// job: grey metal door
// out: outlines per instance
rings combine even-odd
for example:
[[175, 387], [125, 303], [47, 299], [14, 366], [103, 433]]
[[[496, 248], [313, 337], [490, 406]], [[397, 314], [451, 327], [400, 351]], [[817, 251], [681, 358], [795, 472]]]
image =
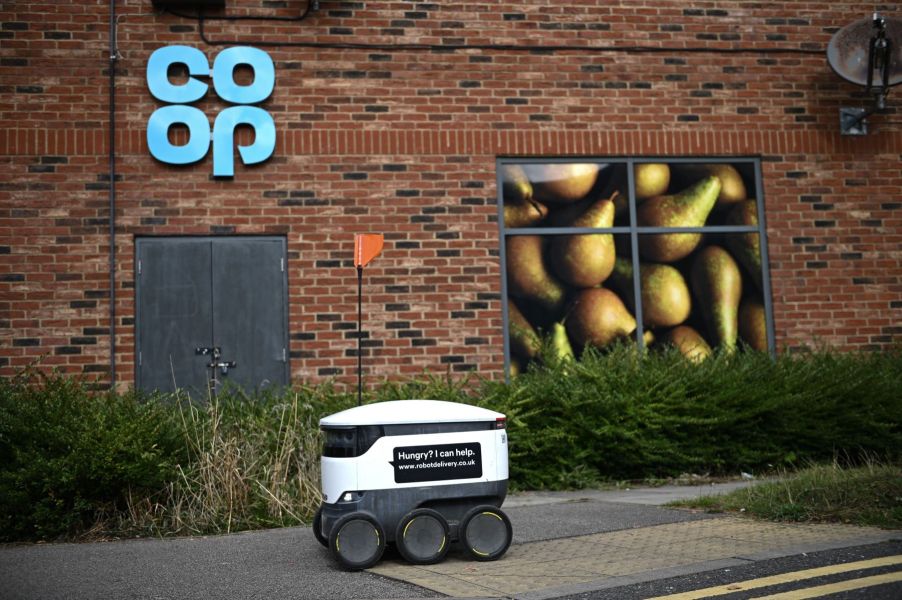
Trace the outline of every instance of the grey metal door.
[[[137, 353], [136, 384], [140, 389], [167, 391], [183, 389], [195, 396], [206, 395], [212, 374], [217, 389], [227, 383], [237, 385], [249, 391], [288, 384], [286, 244], [283, 238], [143, 238], [136, 241], [136, 341]], [[222, 353], [214, 361], [235, 366], [210, 369], [213, 353], [197, 353], [202, 348], [217, 349]]]

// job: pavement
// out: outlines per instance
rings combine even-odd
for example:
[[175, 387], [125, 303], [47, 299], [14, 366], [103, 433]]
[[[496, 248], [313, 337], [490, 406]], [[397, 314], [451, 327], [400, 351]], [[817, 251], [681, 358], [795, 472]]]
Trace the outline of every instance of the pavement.
[[458, 549], [450, 552], [447, 560], [437, 565], [413, 566], [391, 551], [370, 571], [351, 573], [340, 570], [327, 551], [315, 541], [309, 528], [301, 527], [218, 536], [73, 544], [8, 545], [0, 547], [0, 598], [11, 600], [105, 598], [164, 599], [266, 598], [271, 599], [415, 599], [436, 597], [546, 599], [597, 593], [627, 585], [749, 565], [768, 560], [833, 549], [863, 546], [900, 538], [899, 532], [839, 525], [777, 524], [738, 517], [672, 509], [661, 506], [672, 500], [729, 491], [749, 484], [744, 481], [693, 487], [681, 486], [549, 493], [535, 492], [510, 495], [504, 505], [514, 527], [514, 543], [501, 561], [471, 562]]

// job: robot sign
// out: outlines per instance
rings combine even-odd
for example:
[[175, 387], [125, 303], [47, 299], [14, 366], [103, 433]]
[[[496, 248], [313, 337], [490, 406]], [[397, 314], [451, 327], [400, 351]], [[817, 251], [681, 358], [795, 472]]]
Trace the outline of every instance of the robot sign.
[[478, 478], [482, 476], [482, 463], [480, 443], [467, 443], [395, 447], [393, 451], [394, 460], [389, 462], [394, 468], [394, 483], [407, 483]]

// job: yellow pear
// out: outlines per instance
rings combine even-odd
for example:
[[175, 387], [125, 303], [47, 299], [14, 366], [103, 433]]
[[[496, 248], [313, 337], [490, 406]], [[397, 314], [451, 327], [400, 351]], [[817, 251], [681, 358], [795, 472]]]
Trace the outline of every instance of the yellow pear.
[[534, 198], [541, 202], [562, 203], [575, 202], [585, 197], [595, 184], [599, 170], [599, 165], [594, 163], [552, 163], [548, 164], [529, 164], [523, 165], [523, 169], [533, 187]]
[[538, 303], [544, 310], [554, 312], [561, 308], [564, 300], [565, 290], [561, 283], [551, 274], [546, 265], [544, 253], [546, 240], [545, 236], [529, 235], [507, 237], [506, 246], [506, 257], [508, 288], [512, 295], [526, 302]]
[[[691, 310], [691, 294], [684, 278], [678, 270], [670, 265], [654, 263], [640, 263], [640, 286], [644, 327], [670, 327], [680, 324], [688, 318]], [[610, 280], [613, 287], [620, 292], [630, 310], [636, 312], [633, 291], [633, 268], [631, 259], [618, 258], [615, 263], [614, 270]]]
[[508, 300], [508, 319], [510, 348], [512, 352], [527, 359], [535, 358], [539, 354], [541, 347], [541, 340], [533, 327], [514, 303]]
[[590, 344], [601, 349], [616, 340], [628, 336], [636, 330], [636, 321], [615, 293], [604, 288], [589, 288], [579, 292], [567, 317], [566, 324], [567, 331], [578, 349]]
[[709, 337], [725, 350], [729, 352], [735, 349], [738, 333], [738, 310], [742, 292], [742, 279], [738, 264], [729, 253], [721, 247], [712, 245], [704, 248], [695, 255], [691, 268], [690, 280], [708, 330]]
[[[761, 255], [759, 234], [754, 232], [727, 234], [726, 244], [734, 256], [750, 276], [759, 290], [763, 292]], [[758, 225], [757, 204], [755, 200], [749, 200], [736, 203], [727, 215], [726, 224], [731, 225]]]
[[[582, 288], [593, 287], [603, 282], [610, 274], [614, 266], [615, 252], [613, 234], [576, 234], [572, 235], [553, 236], [550, 248], [550, 260], [555, 274], [570, 285]], [[602, 199], [594, 204], [569, 225], [573, 227], [608, 228], [614, 224], [614, 203], [607, 199]]]
[[662, 342], [673, 346], [679, 350], [684, 357], [693, 362], [700, 363], [712, 354], [712, 349], [701, 335], [694, 329], [687, 325], [681, 325], [669, 331], [662, 338]]
[[509, 228], [528, 227], [536, 224], [544, 219], [548, 213], [547, 207], [533, 199], [533, 189], [521, 165], [507, 165], [501, 167], [504, 225]]
[[519, 359], [515, 357], [511, 357], [510, 360], [508, 372], [510, 378], [512, 379], [518, 376], [523, 372], [523, 368], [521, 364]]
[[642, 200], [656, 196], [662, 195], [666, 193], [670, 183], [670, 167], [664, 163], [641, 163], [634, 166], [634, 179], [635, 195], [637, 200]]
[[762, 352], [768, 352], [768, 346], [765, 307], [759, 300], [751, 298], [746, 298], [741, 302], [739, 310], [739, 334], [742, 340], [755, 350]]

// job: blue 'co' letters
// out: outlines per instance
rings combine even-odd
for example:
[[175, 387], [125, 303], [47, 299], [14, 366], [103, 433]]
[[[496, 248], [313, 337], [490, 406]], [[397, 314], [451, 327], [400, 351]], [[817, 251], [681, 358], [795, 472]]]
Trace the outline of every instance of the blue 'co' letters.
[[[210, 147], [210, 125], [202, 110], [186, 105], [202, 98], [210, 87], [195, 77], [211, 76], [206, 56], [196, 48], [175, 45], [157, 49], [148, 60], [146, 79], [152, 96], [171, 105], [158, 108], [148, 120], [147, 139], [149, 150], [156, 159], [169, 164], [189, 164], [203, 159]], [[215, 60], [212, 71], [213, 86], [219, 98], [237, 105], [223, 109], [215, 119], [212, 134], [214, 176], [230, 177], [234, 175], [234, 131], [238, 125], [249, 125], [255, 132], [253, 144], [237, 147], [243, 164], [262, 163], [273, 154], [276, 139], [273, 118], [262, 108], [247, 105], [262, 102], [270, 96], [274, 87], [274, 65], [268, 54], [259, 49], [247, 47], [234, 47], [221, 51]], [[168, 71], [172, 64], [182, 64], [187, 67], [189, 76], [186, 83], [176, 86], [169, 80]], [[187, 144], [180, 146], [172, 144], [169, 139], [169, 130], [174, 124], [188, 127], [189, 137]], [[234, 80], [234, 69], [240, 65], [250, 66], [254, 72], [253, 84], [240, 86]]]

